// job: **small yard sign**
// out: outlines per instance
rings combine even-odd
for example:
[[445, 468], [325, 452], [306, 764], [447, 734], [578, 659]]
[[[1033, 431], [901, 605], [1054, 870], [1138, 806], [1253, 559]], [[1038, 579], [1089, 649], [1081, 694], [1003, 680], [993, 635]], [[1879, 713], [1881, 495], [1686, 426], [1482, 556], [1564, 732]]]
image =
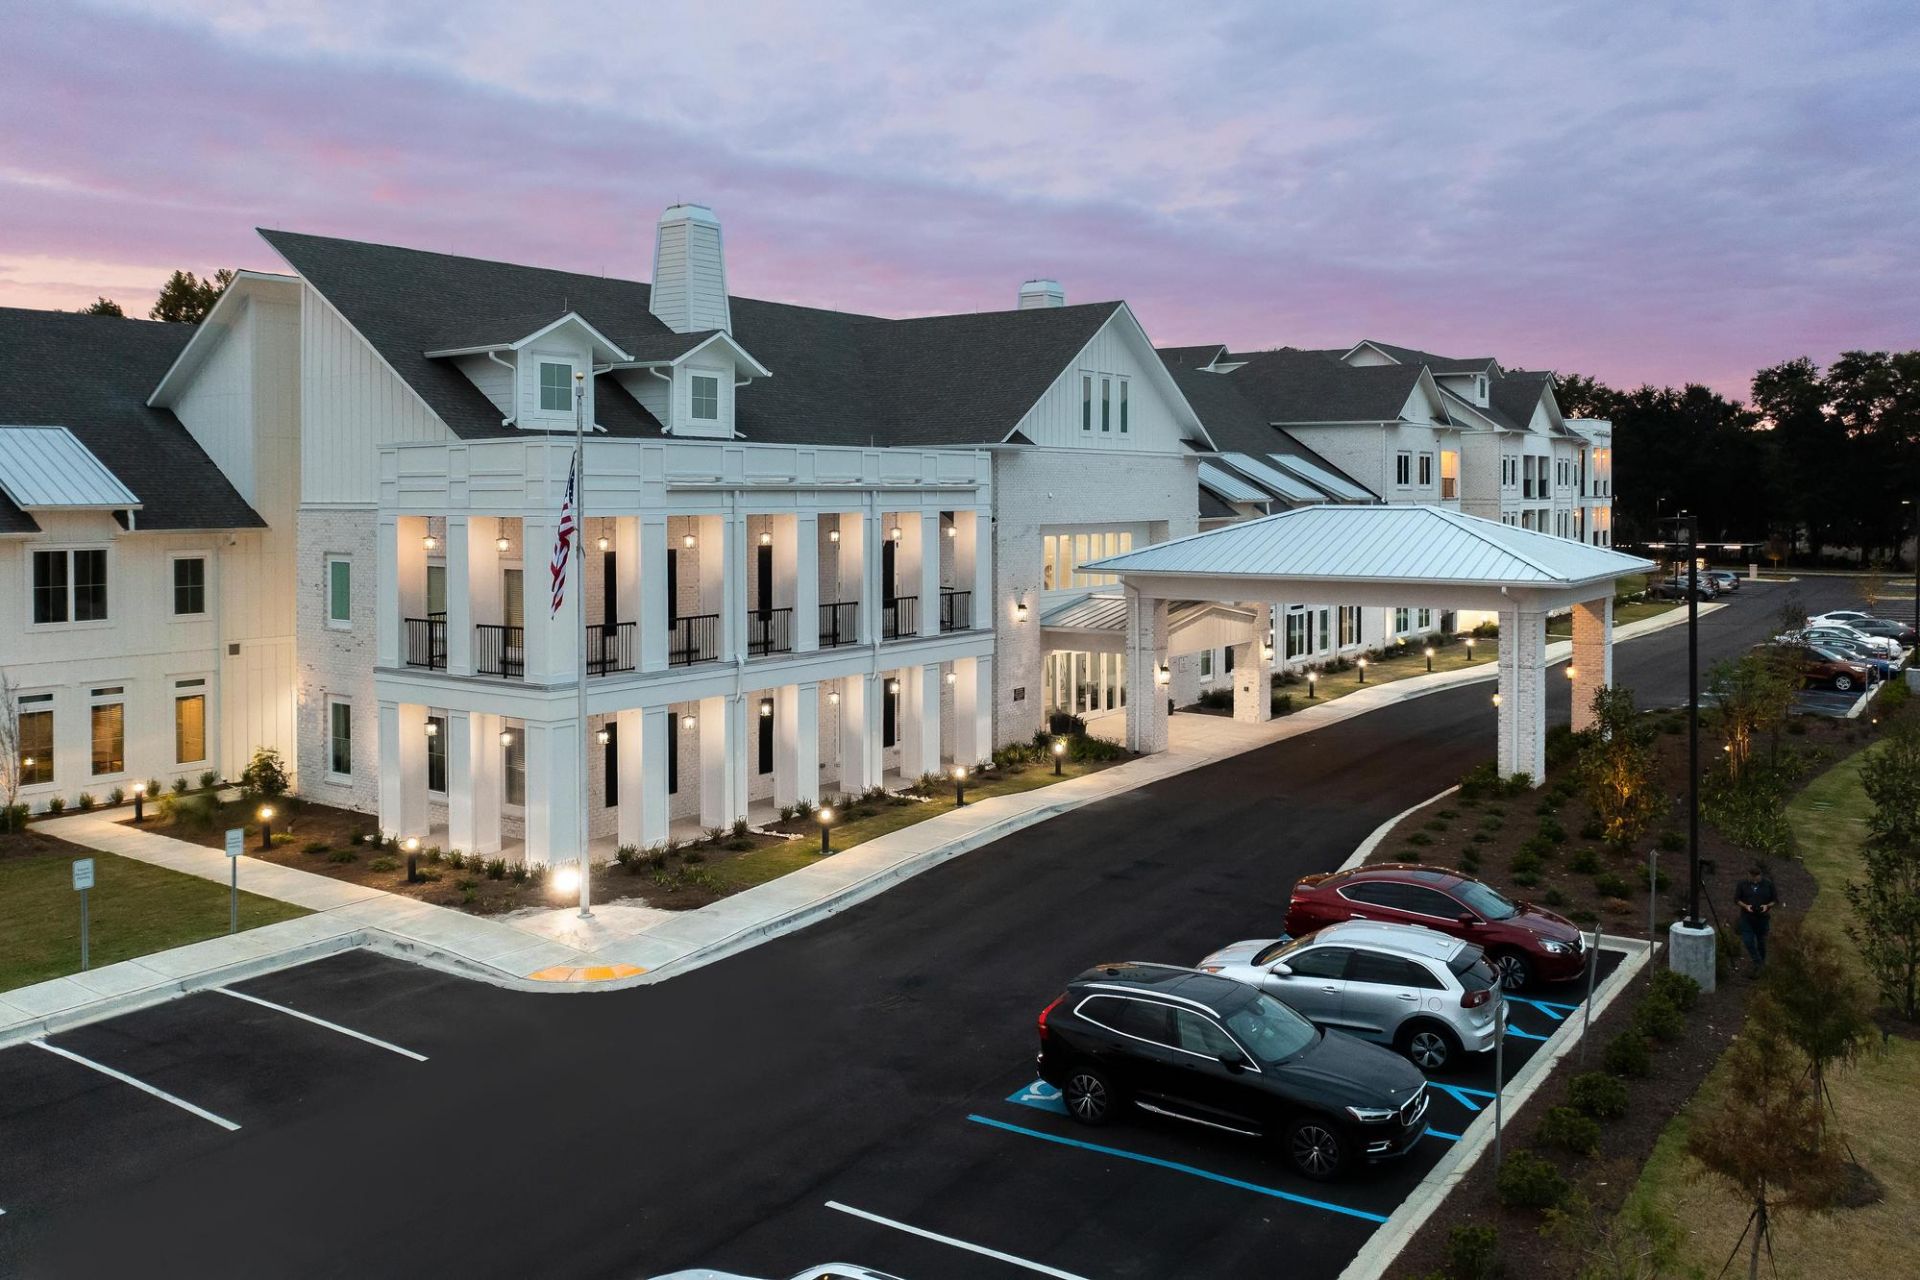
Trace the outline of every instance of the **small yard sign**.
[[242, 855], [244, 840], [244, 829], [228, 829], [225, 834], [225, 854], [230, 858], [237, 858]]
[[95, 880], [95, 864], [93, 858], [75, 859], [72, 865], [72, 888], [77, 891], [83, 891], [93, 887]]

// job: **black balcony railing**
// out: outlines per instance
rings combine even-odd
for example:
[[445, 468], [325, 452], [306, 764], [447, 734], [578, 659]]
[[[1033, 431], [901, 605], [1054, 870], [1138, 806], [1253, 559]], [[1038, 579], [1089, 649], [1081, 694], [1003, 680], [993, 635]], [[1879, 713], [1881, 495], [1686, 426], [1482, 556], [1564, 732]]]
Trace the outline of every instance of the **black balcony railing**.
[[858, 607], [857, 602], [837, 602], [820, 605], [819, 644], [821, 648], [829, 648], [857, 642]]
[[790, 607], [750, 611], [747, 618], [748, 630], [748, 651], [750, 656], [763, 656], [776, 653], [787, 653], [793, 651], [793, 611]]
[[613, 622], [589, 625], [586, 629], [586, 668], [590, 675], [603, 675], [620, 672], [632, 672], [635, 668], [635, 640], [636, 624], [632, 622]]
[[670, 621], [668, 633], [668, 662], [670, 666], [683, 666], [716, 659], [718, 655], [719, 614], [681, 616]]
[[916, 635], [918, 631], [918, 597], [904, 596], [883, 603], [883, 639], [891, 639]]
[[940, 629], [943, 633], [971, 629], [972, 625], [971, 591], [942, 591], [940, 603]]
[[486, 624], [480, 624], [475, 627], [476, 637], [475, 670], [480, 675], [519, 679], [523, 677], [525, 664], [524, 631], [523, 627]]
[[405, 666], [443, 671], [447, 664], [447, 633], [444, 615], [425, 618], [405, 618]]

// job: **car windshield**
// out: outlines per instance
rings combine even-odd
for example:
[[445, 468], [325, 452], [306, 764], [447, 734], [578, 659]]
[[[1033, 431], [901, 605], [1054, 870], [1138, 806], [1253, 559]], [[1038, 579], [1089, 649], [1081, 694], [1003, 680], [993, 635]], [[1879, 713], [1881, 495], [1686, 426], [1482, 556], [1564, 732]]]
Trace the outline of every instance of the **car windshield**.
[[1291, 1057], [1313, 1042], [1318, 1034], [1310, 1022], [1274, 998], [1263, 993], [1255, 993], [1249, 1001], [1224, 1017], [1225, 1027], [1260, 1066], [1273, 1065]]
[[1502, 920], [1517, 915], [1518, 908], [1490, 887], [1476, 881], [1465, 881], [1454, 889], [1455, 895], [1472, 911], [1487, 920]]

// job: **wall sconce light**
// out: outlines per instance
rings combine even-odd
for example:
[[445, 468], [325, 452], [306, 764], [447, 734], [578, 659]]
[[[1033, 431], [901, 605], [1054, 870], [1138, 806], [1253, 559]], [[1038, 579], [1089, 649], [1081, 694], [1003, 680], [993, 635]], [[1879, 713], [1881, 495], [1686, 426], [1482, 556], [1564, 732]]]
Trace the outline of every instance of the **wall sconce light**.
[[830, 543], [837, 544], [841, 541], [841, 534], [839, 528], [833, 528], [828, 531], [828, 539]]
[[1496, 692], [1492, 695], [1491, 700], [1493, 706], [1498, 707], [1501, 705], [1502, 699], [1500, 694]]
[[888, 537], [892, 541], [897, 542], [901, 541], [904, 532], [900, 526], [896, 525], [890, 528]]
[[773, 540], [770, 532], [763, 531], [759, 535], [758, 541], [760, 546], [770, 546]]
[[841, 697], [840, 693], [836, 690], [830, 690], [828, 694], [828, 701], [830, 705], [836, 706], [840, 703]]
[[946, 536], [950, 539], [957, 538], [957, 526], [951, 523], [946, 526]]
[[510, 748], [514, 740], [514, 734], [509, 730], [503, 730], [499, 736], [500, 745], [504, 748]]
[[438, 539], [429, 533], [422, 540], [423, 547], [430, 552], [436, 549], [438, 545]]
[[1165, 664], [1157, 664], [1155, 678], [1158, 685], [1165, 686], [1170, 684], [1171, 674], [1169, 666]]
[[1273, 646], [1270, 642], [1262, 645], [1263, 660], [1270, 661], [1273, 659], [1275, 651]]
[[611, 550], [611, 540], [605, 536], [600, 536], [597, 541], [598, 549], [603, 552]]
[[511, 548], [511, 543], [508, 537], [502, 535], [497, 538], [495, 543], [497, 551], [504, 554], [508, 552]]
[[771, 718], [774, 713], [774, 703], [772, 699], [768, 698], [764, 698], [760, 701], [759, 708], [761, 718]]
[[1566, 677], [1571, 681], [1577, 678], [1577, 671], [1574, 664], [1569, 663], [1565, 670]]
[[950, 670], [945, 675], [945, 680], [947, 684], [951, 686], [957, 684], [957, 673]]
[[898, 694], [900, 687], [900, 683], [898, 679], [894, 678], [890, 678], [887, 682], [887, 692], [890, 694]]
[[600, 745], [605, 746], [611, 742], [611, 734], [607, 729], [603, 728], [596, 732], [596, 739]]
[[426, 738], [432, 739], [438, 736], [439, 726], [435, 721], [429, 719], [425, 724], [424, 729]]
[[681, 723], [683, 729], [692, 730], [696, 725], [696, 716], [692, 713], [687, 713], [682, 716]]
[[683, 548], [692, 549], [696, 546], [697, 541], [696, 536], [692, 533], [688, 533], [682, 538]]
[[1028, 618], [1028, 606], [1024, 600], [1016, 600], [1014, 607], [1014, 614], [1016, 621], [1023, 622]]

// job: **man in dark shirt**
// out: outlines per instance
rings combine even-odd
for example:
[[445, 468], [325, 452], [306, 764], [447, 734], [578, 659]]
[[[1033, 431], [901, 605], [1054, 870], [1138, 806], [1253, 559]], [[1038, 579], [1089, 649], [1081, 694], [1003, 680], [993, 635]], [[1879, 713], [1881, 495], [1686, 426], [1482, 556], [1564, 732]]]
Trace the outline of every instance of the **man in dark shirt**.
[[1749, 878], [1738, 883], [1736, 894], [1738, 909], [1738, 930], [1756, 972], [1765, 965], [1771, 912], [1778, 902], [1778, 895], [1772, 882], [1758, 862], [1750, 867]]

